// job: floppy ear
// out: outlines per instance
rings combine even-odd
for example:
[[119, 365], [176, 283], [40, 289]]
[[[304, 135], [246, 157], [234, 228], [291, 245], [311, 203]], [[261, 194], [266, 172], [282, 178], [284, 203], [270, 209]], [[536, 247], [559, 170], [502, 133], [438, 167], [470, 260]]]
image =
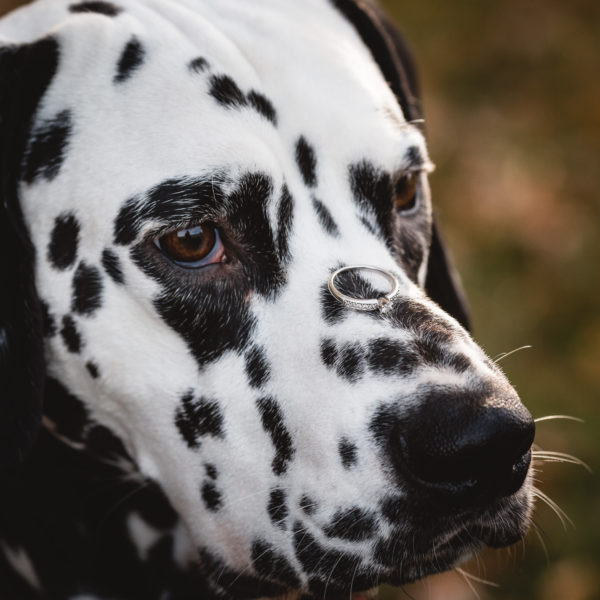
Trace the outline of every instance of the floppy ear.
[[21, 462], [33, 444], [41, 421], [41, 409], [45, 369], [42, 342], [42, 316], [34, 279], [34, 250], [25, 225], [18, 198], [18, 186], [22, 162], [36, 108], [55, 72], [58, 59], [58, 46], [54, 40], [46, 39], [33, 44], [4, 46], [0, 49], [0, 468], [13, 466]]
[[[332, 0], [334, 4], [354, 26], [363, 41], [370, 50], [382, 73], [398, 101], [405, 117], [409, 121], [421, 118], [418, 83], [414, 60], [401, 35], [377, 7], [369, 0]], [[428, 296], [462, 324], [465, 328], [470, 329], [470, 318], [468, 305], [459, 279], [439, 231], [438, 224], [434, 221], [432, 232], [432, 241], [429, 258], [425, 287]]]

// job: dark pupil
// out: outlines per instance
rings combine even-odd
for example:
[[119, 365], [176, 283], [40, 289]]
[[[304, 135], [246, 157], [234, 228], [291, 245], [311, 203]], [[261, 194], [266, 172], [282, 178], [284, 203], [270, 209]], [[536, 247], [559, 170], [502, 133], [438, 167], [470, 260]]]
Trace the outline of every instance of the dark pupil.
[[177, 240], [177, 244], [181, 249], [190, 253], [191, 254], [198, 250], [204, 245], [206, 236], [201, 226], [197, 226], [192, 228], [181, 230], [176, 232]]
[[215, 244], [216, 238], [215, 230], [209, 226], [204, 227], [200, 225], [169, 233], [162, 238], [160, 243], [163, 250], [175, 260], [182, 262], [195, 262], [209, 255]]

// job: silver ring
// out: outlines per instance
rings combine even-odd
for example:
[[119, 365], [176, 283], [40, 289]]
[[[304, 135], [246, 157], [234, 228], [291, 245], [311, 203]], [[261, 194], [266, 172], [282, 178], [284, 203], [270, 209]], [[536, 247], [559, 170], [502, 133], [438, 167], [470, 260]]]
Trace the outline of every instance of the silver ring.
[[[378, 310], [382, 313], [386, 313], [391, 309], [394, 299], [398, 296], [400, 289], [400, 282], [394, 274], [384, 269], [378, 267], [367, 265], [354, 265], [340, 268], [331, 274], [328, 281], [328, 287], [331, 294], [344, 305], [355, 310], [362, 311], [371, 311]], [[335, 285], [335, 278], [343, 272], [351, 270], [367, 270], [374, 271], [383, 275], [392, 283], [392, 287], [391, 291], [377, 298], [363, 299], [354, 298], [340, 292]]]

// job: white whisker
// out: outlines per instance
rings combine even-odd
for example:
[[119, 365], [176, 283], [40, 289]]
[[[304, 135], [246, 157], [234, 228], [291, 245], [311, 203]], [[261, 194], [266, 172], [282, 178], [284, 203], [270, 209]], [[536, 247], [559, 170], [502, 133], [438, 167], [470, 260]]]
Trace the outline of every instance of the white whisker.
[[546, 558], [547, 563], [551, 562], [550, 561], [549, 555], [546, 544], [544, 540], [544, 532], [536, 522], [532, 520], [531, 525], [533, 530], [539, 541], [543, 551]]
[[462, 574], [465, 577], [473, 581], [486, 585], [494, 587], [501, 587], [497, 583], [478, 577], [460, 568], [456, 568], [455, 570]]
[[460, 569], [456, 568], [455, 572], [460, 575], [472, 592], [473, 594], [477, 599], [477, 600], [481, 600], [481, 598], [474, 585], [473, 584], [466, 575], [465, 572]]
[[525, 345], [520, 347], [519, 347], [512, 350], [508, 352], [502, 353], [496, 356], [493, 360], [494, 364], [499, 362], [505, 358], [515, 353], [524, 349], [529, 349], [533, 347], [530, 345]]
[[585, 422], [583, 419], [576, 417], [568, 415], [546, 415], [548, 416], [541, 417], [534, 419], [536, 423], [549, 420], [569, 420], [581, 423]]
[[583, 461], [574, 456], [561, 452], [538, 450], [532, 450], [532, 456], [534, 459], [538, 459], [544, 462], [560, 462], [574, 464], [581, 466], [586, 469], [590, 473], [592, 473], [592, 469]]
[[567, 530], [567, 524], [571, 525], [574, 530], [575, 526], [573, 522], [560, 506], [545, 494], [538, 489], [534, 487], [532, 490], [533, 495], [541, 500], [548, 505], [558, 517], [565, 531]]

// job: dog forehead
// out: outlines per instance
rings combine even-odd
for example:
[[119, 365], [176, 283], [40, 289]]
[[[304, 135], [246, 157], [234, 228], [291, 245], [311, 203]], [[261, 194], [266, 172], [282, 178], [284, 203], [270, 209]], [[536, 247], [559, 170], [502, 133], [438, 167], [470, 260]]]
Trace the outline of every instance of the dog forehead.
[[[0, 35], [25, 40], [51, 29], [59, 44], [59, 68], [37, 114], [36, 123], [52, 122], [59, 115], [69, 115], [69, 137], [56, 183], [69, 186], [59, 203], [90, 201], [90, 205], [114, 212], [126, 198], [171, 177], [194, 176], [221, 170], [259, 170], [270, 174], [276, 182], [294, 170], [295, 141], [302, 135], [317, 150], [323, 181], [346, 174], [346, 166], [367, 157], [375, 163], [394, 168], [410, 145], [424, 146], [421, 136], [414, 128], [405, 126], [401, 111], [366, 47], [343, 17], [325, 1], [311, 0], [311, 11], [298, 3], [269, 0], [247, 3], [211, 0], [203, 2], [140, 2], [131, 0], [115, 3], [120, 13], [112, 17], [103, 14], [72, 12], [73, 2], [41, 2], [28, 10], [37, 11], [25, 25], [22, 16], [1, 24]], [[129, 72], [121, 71], [129, 59]]]

